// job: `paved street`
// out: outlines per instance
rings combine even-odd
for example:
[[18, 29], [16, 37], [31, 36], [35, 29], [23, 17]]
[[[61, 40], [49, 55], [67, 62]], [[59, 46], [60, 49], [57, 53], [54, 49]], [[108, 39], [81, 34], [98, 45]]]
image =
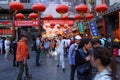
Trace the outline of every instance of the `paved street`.
[[[52, 59], [53, 58], [49, 59], [48, 57], [43, 60], [40, 67], [36, 67], [35, 64], [35, 53], [30, 53], [30, 60], [28, 61], [30, 70], [31, 75], [32, 73], [33, 79], [31, 80], [70, 80], [69, 77], [69, 75], [70, 69], [68, 65], [68, 61], [66, 59], [66, 68], [67, 66], [66, 71], [64, 74], [61, 69], [62, 68], [57, 68], [56, 65], [57, 65], [56, 58]], [[9, 56], [11, 57], [10, 61], [6, 62], [5, 60], [4, 62], [4, 55], [0, 55], [0, 73], [1, 71], [0, 76], [0, 80], [15, 80], [18, 72], [18, 68], [12, 66], [12, 55]]]
[[[70, 80], [69, 76], [70, 70], [67, 58], [66, 61], [66, 65], [67, 69], [66, 67], [66, 71], [64, 74], [61, 69], [62, 68], [58, 68], [56, 67], [57, 63], [56, 56], [55, 58], [51, 58], [47, 57], [43, 59], [40, 67], [36, 67], [35, 64], [35, 53], [30, 53], [30, 59], [28, 60], [30, 72], [31, 73], [33, 78], [32, 80]], [[0, 55], [0, 73], [1, 71], [0, 76], [0, 80], [16, 80], [16, 77], [18, 73], [18, 69], [17, 67], [13, 67], [12, 64], [12, 55], [10, 55], [10, 61], [6, 62], [5, 60], [4, 62], [4, 55]], [[117, 72], [118, 70], [118, 75], [119, 79], [117, 80], [120, 80], [120, 72], [119, 74], [120, 68], [120, 64], [118, 64], [118, 68]]]

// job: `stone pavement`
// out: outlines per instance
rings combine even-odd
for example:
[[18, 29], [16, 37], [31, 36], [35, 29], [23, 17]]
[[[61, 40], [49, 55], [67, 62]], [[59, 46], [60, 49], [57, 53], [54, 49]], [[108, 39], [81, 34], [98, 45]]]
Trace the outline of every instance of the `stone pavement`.
[[[47, 57], [42, 60], [41, 65], [40, 67], [36, 67], [35, 64], [35, 53], [30, 53], [30, 59], [28, 61], [30, 72], [31, 73], [33, 78], [32, 80], [70, 80], [69, 76], [70, 74], [70, 69], [67, 58], [66, 61], [66, 72], [64, 73], [61, 68], [57, 68], [57, 62], [56, 57], [54, 58]], [[5, 60], [4, 62], [4, 55], [0, 55], [0, 80], [16, 80], [17, 75], [18, 73], [18, 69], [17, 67], [13, 67], [12, 64], [12, 55], [10, 55], [10, 61], [6, 62]]]
[[[70, 80], [70, 76], [69, 78], [70, 73], [70, 69], [67, 58], [66, 57], [65, 63], [66, 61], [65, 67], [66, 65], [66, 72], [64, 73], [61, 68], [57, 68], [57, 60], [55, 56], [55, 58], [51, 58], [47, 56], [42, 60], [41, 65], [42, 66], [36, 67], [35, 64], [35, 53], [30, 52], [30, 59], [28, 61], [30, 72], [31, 73], [33, 78], [32, 80]], [[4, 62], [4, 55], [0, 55], [0, 80], [16, 80], [17, 75], [18, 73], [18, 69], [17, 67], [13, 67], [12, 65], [12, 61], [13, 57], [11, 53], [10, 57], [10, 61], [6, 62], [5, 60]], [[117, 69], [118, 73], [118, 76], [117, 74], [118, 79], [116, 80], [120, 80], [120, 71], [119, 73], [120, 69], [120, 65], [119, 62], [117, 66], [118, 70]], [[75, 76], [75, 80], [77, 80], [76, 75]]]

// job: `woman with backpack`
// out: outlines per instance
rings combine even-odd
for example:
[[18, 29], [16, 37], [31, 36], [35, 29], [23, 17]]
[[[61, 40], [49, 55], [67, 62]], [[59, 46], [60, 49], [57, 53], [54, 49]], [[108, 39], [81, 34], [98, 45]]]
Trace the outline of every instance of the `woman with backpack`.
[[90, 61], [91, 56], [90, 51], [92, 44], [91, 45], [91, 40], [89, 39], [82, 39], [79, 45], [78, 50], [76, 50], [75, 61], [75, 63], [77, 67], [76, 70], [77, 68], [77, 74], [78, 80], [91, 80], [92, 76], [91, 78], [92, 74], [91, 76], [92, 67]]

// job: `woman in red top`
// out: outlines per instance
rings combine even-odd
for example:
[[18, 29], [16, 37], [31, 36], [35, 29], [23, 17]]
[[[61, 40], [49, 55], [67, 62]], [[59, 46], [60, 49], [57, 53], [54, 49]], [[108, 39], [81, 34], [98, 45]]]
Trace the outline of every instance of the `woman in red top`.
[[28, 71], [27, 59], [28, 57], [28, 47], [26, 43], [27, 37], [27, 35], [25, 34], [21, 34], [21, 38], [18, 43], [17, 45], [16, 58], [16, 59], [19, 64], [19, 73], [17, 79], [18, 80], [22, 80], [22, 75], [25, 67], [25, 69], [26, 77], [29, 78], [30, 78]]

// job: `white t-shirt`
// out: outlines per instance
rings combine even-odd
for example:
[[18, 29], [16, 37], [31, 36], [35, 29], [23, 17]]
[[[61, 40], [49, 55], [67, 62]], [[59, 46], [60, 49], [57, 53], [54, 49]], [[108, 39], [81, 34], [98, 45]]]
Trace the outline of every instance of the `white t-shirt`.
[[100, 73], [97, 73], [94, 79], [95, 80], [112, 80], [110, 68], [108, 68], [104, 70]]
[[10, 49], [10, 40], [8, 40], [6, 39], [4, 43], [5, 47], [5, 49]]
[[61, 53], [62, 52], [63, 53], [64, 52], [65, 40], [60, 40], [62, 41], [58, 40], [57, 42], [57, 46], [56, 49], [57, 53]]

